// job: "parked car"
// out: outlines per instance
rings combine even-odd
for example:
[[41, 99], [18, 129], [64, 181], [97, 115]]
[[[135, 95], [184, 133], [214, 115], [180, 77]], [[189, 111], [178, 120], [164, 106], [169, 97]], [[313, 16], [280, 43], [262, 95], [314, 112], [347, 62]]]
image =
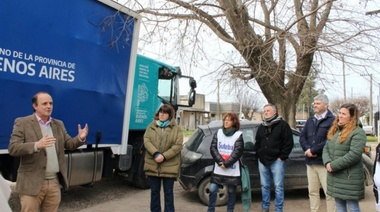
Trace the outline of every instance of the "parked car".
[[374, 135], [374, 131], [373, 126], [365, 125], [362, 127], [366, 134], [366, 135], [370, 135], [373, 136]]
[[[214, 162], [210, 153], [210, 148], [212, 137], [222, 125], [222, 121], [215, 121], [207, 125], [198, 126], [197, 130], [194, 133], [184, 145], [182, 151], [182, 161], [179, 181], [183, 188], [190, 191], [198, 190], [198, 195], [202, 203], [207, 205], [209, 198], [209, 190], [211, 174], [214, 166]], [[298, 189], [306, 189], [308, 184], [307, 179], [305, 160], [303, 151], [299, 142], [300, 131], [293, 129], [294, 146], [288, 160], [286, 160], [285, 190]], [[260, 190], [260, 183], [258, 169], [258, 159], [254, 148], [255, 142], [255, 138], [258, 127], [261, 123], [249, 121], [241, 121], [241, 130], [243, 133], [244, 145], [245, 149], [243, 155], [243, 163], [249, 167], [252, 191], [256, 191]], [[372, 185], [372, 160], [363, 153], [363, 159], [366, 181], [366, 185]], [[219, 206], [226, 204], [228, 192], [226, 186], [219, 191], [216, 204]]]
[[304, 126], [305, 125], [307, 120], [302, 119], [300, 120], [297, 119], [296, 122], [296, 128], [301, 132], [303, 130]]

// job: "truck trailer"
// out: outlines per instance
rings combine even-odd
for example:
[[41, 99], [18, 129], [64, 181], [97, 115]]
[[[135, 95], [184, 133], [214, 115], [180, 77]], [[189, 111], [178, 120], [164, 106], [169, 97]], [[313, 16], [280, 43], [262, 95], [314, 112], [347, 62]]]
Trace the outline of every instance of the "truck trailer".
[[[138, 54], [137, 49], [141, 17], [133, 11], [111, 0], [68, 0], [62, 1], [37, 0], [26, 1], [21, 4], [16, 1], [0, 1], [0, 29], [0, 100], [0, 163], [0, 172], [7, 180], [16, 181], [19, 158], [10, 156], [7, 150], [14, 121], [18, 117], [26, 116], [33, 113], [31, 97], [39, 91], [49, 92], [53, 98], [54, 106], [52, 117], [63, 121], [68, 133], [73, 136], [77, 135], [77, 125], [89, 124], [89, 132], [85, 145], [74, 151], [66, 151], [66, 156], [69, 186], [91, 185], [105, 177], [110, 177], [117, 173], [123, 175], [125, 179], [142, 188], [148, 188], [149, 184], [143, 171], [144, 156], [143, 135], [147, 126], [153, 119], [154, 115], [162, 104], [170, 104], [177, 110], [179, 106], [191, 107], [195, 100], [196, 81], [191, 77], [182, 75], [181, 69]], [[189, 88], [188, 103], [184, 105], [179, 104], [179, 85]], [[189, 83], [180, 83], [184, 79]]]

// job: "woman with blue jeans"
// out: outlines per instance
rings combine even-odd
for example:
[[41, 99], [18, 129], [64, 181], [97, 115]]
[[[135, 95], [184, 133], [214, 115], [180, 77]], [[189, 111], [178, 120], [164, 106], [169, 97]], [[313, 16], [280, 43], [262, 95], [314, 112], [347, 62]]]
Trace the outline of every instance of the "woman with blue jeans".
[[183, 136], [182, 131], [175, 121], [174, 117], [175, 113], [173, 108], [171, 106], [164, 104], [159, 109], [154, 117], [154, 121], [148, 126], [144, 135], [144, 145], [146, 149], [144, 169], [146, 175], [150, 181], [151, 189], [151, 193], [150, 212], [161, 212], [160, 197], [161, 183], [163, 184], [165, 205], [164, 212], [175, 212], [173, 190], [174, 182], [178, 176], [179, 173], [181, 152], [183, 140]]
[[364, 130], [358, 125], [360, 125], [358, 108], [354, 104], [346, 103], [340, 107], [339, 112], [330, 129], [327, 136], [327, 141], [323, 151], [323, 162], [328, 172], [327, 179], [327, 194], [335, 198], [337, 212], [348, 212], [347, 208], [351, 212], [360, 212], [359, 200], [364, 198], [365, 189], [364, 184], [364, 178], [362, 160], [362, 155], [366, 142], [366, 138]]
[[244, 143], [240, 129], [240, 122], [238, 116], [234, 113], [231, 112], [224, 115], [223, 120], [223, 128], [219, 129], [216, 134], [215, 134], [211, 143], [210, 151], [215, 163], [214, 169], [211, 178], [208, 212], [214, 212], [216, 203], [217, 195], [220, 187], [227, 186], [228, 190], [228, 195], [227, 212], [233, 212], [234, 210], [236, 199], [236, 187], [241, 184], [241, 175], [239, 159], [241, 158], [244, 148]]

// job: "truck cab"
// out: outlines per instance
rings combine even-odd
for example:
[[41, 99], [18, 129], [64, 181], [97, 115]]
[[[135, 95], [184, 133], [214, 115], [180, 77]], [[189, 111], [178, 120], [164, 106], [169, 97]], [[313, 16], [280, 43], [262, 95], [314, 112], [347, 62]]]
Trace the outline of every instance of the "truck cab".
[[[160, 61], [155, 60], [142, 55], [137, 55], [136, 66], [131, 113], [131, 117], [129, 126], [128, 151], [131, 152], [124, 155], [120, 154], [118, 171], [129, 181], [133, 182], [137, 186], [143, 188], [148, 188], [149, 184], [143, 171], [143, 167], [145, 150], [143, 144], [143, 135], [147, 126], [153, 121], [154, 115], [162, 104], [169, 104], [177, 111], [179, 106], [186, 107], [190, 107], [195, 103], [196, 90], [196, 82], [193, 77], [182, 75], [180, 67], [171, 66]], [[180, 90], [188, 90], [188, 104], [184, 105], [179, 104]], [[125, 167], [119, 164], [127, 164]], [[133, 158], [127, 157], [132, 154]]]

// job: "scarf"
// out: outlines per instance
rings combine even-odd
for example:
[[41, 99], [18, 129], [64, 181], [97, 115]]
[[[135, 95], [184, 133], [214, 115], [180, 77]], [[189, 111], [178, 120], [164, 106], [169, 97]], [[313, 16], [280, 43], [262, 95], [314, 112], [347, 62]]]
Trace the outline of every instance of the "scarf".
[[277, 115], [276, 113], [274, 116], [267, 119], [264, 118], [263, 122], [262, 123], [263, 126], [265, 126], [265, 134], [267, 135], [271, 133], [271, 131], [272, 125], [273, 125], [281, 121], [282, 119], [282, 117]]
[[270, 127], [274, 124], [275, 124], [281, 121], [282, 120], [284, 119], [282, 117], [277, 115], [276, 113], [273, 117], [266, 119], [264, 118], [263, 122], [262, 123], [263, 126]]
[[228, 136], [228, 137], [233, 135], [236, 131], [236, 129], [234, 128], [230, 128], [232, 129], [228, 130], [224, 128], [223, 127], [223, 131], [224, 135]]
[[167, 125], [168, 127], [168, 125], [170, 121], [168, 120], [167, 120], [163, 122], [159, 120], [157, 120], [156, 123], [160, 128], [165, 128]]

